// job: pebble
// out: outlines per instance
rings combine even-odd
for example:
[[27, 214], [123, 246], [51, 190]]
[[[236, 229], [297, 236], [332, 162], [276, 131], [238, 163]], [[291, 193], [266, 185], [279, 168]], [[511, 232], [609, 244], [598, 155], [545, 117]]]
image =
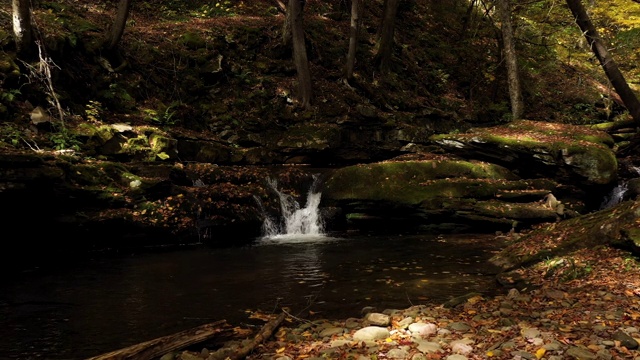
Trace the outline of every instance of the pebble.
[[408, 356], [408, 351], [404, 347], [402, 348], [398, 348], [390, 350], [386, 355], [388, 359], [406, 359]]
[[598, 357], [597, 356], [587, 349], [581, 347], [573, 346], [566, 351], [566, 355], [567, 355], [574, 359], [579, 360], [586, 360], [595, 359]]
[[527, 339], [531, 339], [536, 338], [540, 336], [540, 332], [538, 329], [534, 328], [523, 328], [521, 331], [522, 336]]
[[469, 331], [471, 328], [471, 326], [463, 322], [454, 322], [450, 324], [449, 324], [447, 328], [454, 331], [463, 332]]
[[365, 319], [369, 324], [377, 326], [388, 326], [390, 323], [390, 316], [385, 314], [379, 313], [370, 313], [366, 315]]
[[453, 342], [451, 345], [451, 349], [453, 353], [464, 355], [468, 355], [469, 354], [473, 351], [473, 347], [467, 344], [460, 342]]
[[330, 328], [326, 328], [320, 332], [319, 336], [323, 338], [326, 337], [330, 337], [334, 335], [342, 334], [344, 331], [344, 329], [340, 327], [328, 327]]
[[435, 342], [423, 341], [419, 341], [417, 342], [418, 344], [417, 349], [422, 352], [425, 353], [432, 353], [440, 351], [442, 348], [440, 344]]
[[339, 340], [335, 340], [331, 341], [330, 346], [330, 347], [334, 348], [341, 347], [345, 345], [350, 344], [350, 341], [345, 339], [337, 339]]
[[398, 327], [404, 329], [408, 328], [414, 321], [413, 317], [412, 317], [408, 316], [410, 317], [406, 317], [397, 323]]
[[628, 334], [623, 331], [618, 331], [613, 334], [613, 340], [619, 341], [621, 345], [631, 350], [638, 348], [639, 345], [637, 341], [632, 337]]
[[357, 328], [361, 326], [361, 320], [356, 318], [348, 318], [345, 322], [345, 327], [348, 329], [353, 329]]
[[467, 360], [469, 359], [465, 356], [457, 354], [455, 354], [447, 357], [446, 360]]
[[357, 341], [362, 341], [384, 339], [390, 336], [390, 331], [386, 328], [374, 326], [369, 326], [361, 329], [355, 332], [352, 338]]
[[431, 323], [413, 323], [408, 326], [408, 330], [415, 336], [419, 336], [425, 338], [431, 335], [436, 334], [438, 330], [436, 325]]

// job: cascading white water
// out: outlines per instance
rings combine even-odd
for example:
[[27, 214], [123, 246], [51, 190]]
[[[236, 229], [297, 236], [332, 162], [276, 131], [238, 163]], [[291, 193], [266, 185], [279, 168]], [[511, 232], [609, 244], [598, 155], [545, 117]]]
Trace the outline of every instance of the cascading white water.
[[614, 206], [618, 204], [622, 201], [624, 196], [628, 189], [628, 185], [625, 183], [621, 183], [612, 189], [612, 190], [608, 196], [606, 196], [599, 209], [607, 209]]
[[307, 195], [305, 207], [301, 207], [294, 197], [281, 191], [277, 185], [277, 181], [269, 178], [268, 183], [278, 196], [280, 201], [281, 213], [282, 221], [276, 221], [266, 213], [263, 225], [264, 238], [301, 237], [309, 236], [312, 237], [319, 237], [324, 236], [324, 226], [319, 207], [321, 199], [321, 193], [317, 191], [318, 177], [314, 177], [314, 181]]
[[[606, 196], [601, 204], [600, 209], [606, 209], [614, 206], [618, 204], [624, 200], [625, 196], [629, 189], [627, 181], [622, 181], [616, 186], [612, 189], [610, 193]], [[630, 169], [636, 172], [640, 177], [640, 167], [632, 166], [631, 165]]]

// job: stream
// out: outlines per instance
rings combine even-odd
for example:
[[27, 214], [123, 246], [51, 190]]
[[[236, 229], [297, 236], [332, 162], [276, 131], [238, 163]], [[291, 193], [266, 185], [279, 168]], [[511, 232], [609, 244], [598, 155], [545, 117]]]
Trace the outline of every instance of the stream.
[[3, 280], [0, 290], [0, 359], [79, 359], [93, 356], [224, 318], [232, 325], [263, 324], [250, 318], [251, 312], [274, 313], [285, 307], [293, 315], [309, 319], [359, 317], [363, 307], [372, 306], [379, 311], [390, 308], [405, 308], [413, 305], [441, 303], [453, 297], [471, 292], [493, 294], [500, 291], [486, 261], [499, 247], [493, 235], [448, 235], [444, 237], [430, 235], [333, 237], [326, 235], [298, 235], [258, 239], [249, 246], [215, 249], [199, 246], [177, 250], [99, 256], [70, 264], [32, 270]]

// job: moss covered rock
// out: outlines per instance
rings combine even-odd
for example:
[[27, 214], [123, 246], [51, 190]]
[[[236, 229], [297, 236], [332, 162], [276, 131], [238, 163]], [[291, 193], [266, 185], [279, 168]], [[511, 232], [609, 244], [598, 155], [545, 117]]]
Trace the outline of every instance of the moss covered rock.
[[[554, 220], [559, 216], [555, 208], [546, 206], [542, 200], [545, 195], [554, 191], [558, 185], [553, 181], [546, 179], [525, 180], [519, 178], [506, 168], [484, 162], [442, 158], [424, 160], [392, 161], [346, 167], [337, 170], [326, 180], [323, 192], [324, 201], [331, 206], [335, 205], [344, 208], [346, 220], [358, 227], [367, 227], [366, 223], [386, 226], [393, 232], [401, 229], [391, 229], [397, 225], [425, 230], [446, 231], [474, 228], [481, 231], [508, 230], [513, 227]], [[395, 224], [391, 219], [403, 220]]]
[[564, 183], [578, 182], [587, 185], [604, 185], [613, 183], [617, 177], [617, 162], [615, 154], [611, 149], [614, 140], [607, 133], [585, 127], [573, 125], [522, 120], [498, 127], [474, 129], [464, 133], [434, 135], [430, 139], [452, 153], [471, 159], [479, 159], [503, 165], [523, 177], [550, 177]]

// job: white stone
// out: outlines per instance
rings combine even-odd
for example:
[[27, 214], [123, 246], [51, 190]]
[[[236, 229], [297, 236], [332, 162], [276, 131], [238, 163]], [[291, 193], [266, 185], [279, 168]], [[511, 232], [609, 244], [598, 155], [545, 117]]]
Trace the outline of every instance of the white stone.
[[469, 345], [465, 344], [461, 342], [456, 342], [451, 345], [452, 352], [457, 354], [466, 355], [470, 354], [473, 350], [473, 347]]
[[383, 339], [387, 338], [390, 334], [387, 328], [380, 327], [376, 326], [369, 326], [364, 328], [360, 329], [354, 333], [353, 338], [354, 340], [359, 341], [376, 340]]
[[410, 325], [409, 326], [409, 330], [413, 335], [417, 335], [421, 337], [427, 337], [436, 333], [437, 331], [437, 327], [435, 324], [429, 323], [414, 323]]

